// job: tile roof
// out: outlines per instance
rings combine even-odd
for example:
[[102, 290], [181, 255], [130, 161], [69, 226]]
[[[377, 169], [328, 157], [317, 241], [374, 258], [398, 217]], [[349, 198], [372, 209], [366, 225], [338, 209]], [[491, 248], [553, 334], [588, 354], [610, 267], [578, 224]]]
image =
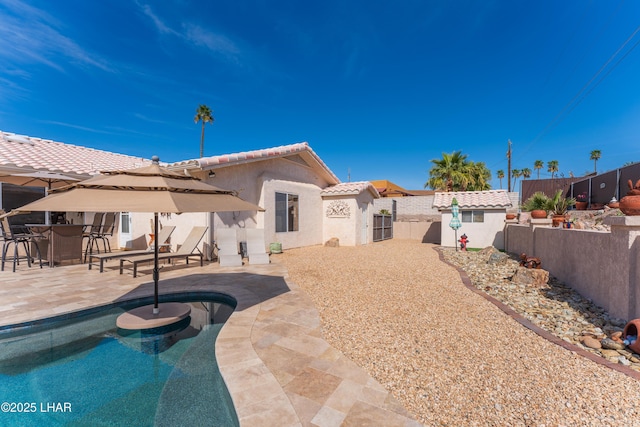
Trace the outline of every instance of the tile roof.
[[0, 131], [0, 168], [9, 169], [31, 169], [70, 173], [81, 175], [93, 175], [105, 170], [129, 169], [150, 164], [150, 160], [84, 147], [38, 138]]
[[362, 193], [368, 190], [375, 198], [379, 198], [380, 196], [378, 192], [374, 186], [368, 181], [362, 181], [360, 182], [353, 182], [341, 183], [326, 188], [321, 191], [321, 196], [336, 196], [357, 195]]
[[210, 170], [219, 167], [223, 167], [254, 162], [272, 158], [290, 157], [297, 154], [309, 156], [324, 172], [331, 182], [340, 183], [339, 179], [311, 148], [307, 142], [301, 142], [293, 144], [274, 147], [230, 154], [226, 154], [178, 162], [171, 165], [173, 167], [195, 166], [203, 170]]
[[508, 208], [512, 206], [507, 190], [491, 190], [489, 191], [448, 192], [436, 192], [434, 198], [433, 207], [440, 210], [450, 208], [453, 199], [455, 196], [460, 208]]

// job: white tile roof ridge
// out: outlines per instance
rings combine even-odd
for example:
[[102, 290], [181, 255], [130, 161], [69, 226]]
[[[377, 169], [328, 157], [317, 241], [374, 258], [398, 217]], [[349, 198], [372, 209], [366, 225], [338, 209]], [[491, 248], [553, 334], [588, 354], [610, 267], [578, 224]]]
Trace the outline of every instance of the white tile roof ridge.
[[225, 154], [182, 161], [173, 164], [170, 166], [178, 166], [195, 165], [204, 170], [220, 165], [226, 165], [237, 164], [264, 159], [280, 157], [303, 152], [308, 152], [318, 163], [335, 181], [339, 183], [339, 179], [313, 150], [306, 141], [297, 143], [267, 148], [227, 154]]
[[357, 182], [349, 182], [341, 183], [325, 188], [321, 191], [321, 195], [356, 195], [362, 193], [369, 190], [376, 199], [380, 197], [379, 193], [375, 187], [368, 181], [359, 181]]
[[450, 192], [436, 192], [434, 196], [433, 208], [445, 209], [450, 207], [453, 198], [455, 197], [461, 209], [462, 208], [504, 208], [513, 207], [507, 191], [502, 189], [500, 190], [472, 191]]

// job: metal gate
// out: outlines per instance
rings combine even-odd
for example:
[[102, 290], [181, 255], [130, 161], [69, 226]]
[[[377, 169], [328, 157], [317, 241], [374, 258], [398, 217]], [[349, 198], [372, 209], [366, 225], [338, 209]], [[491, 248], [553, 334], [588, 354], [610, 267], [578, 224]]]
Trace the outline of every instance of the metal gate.
[[392, 215], [373, 214], [373, 241], [375, 242], [389, 239], [393, 238], [393, 228]]

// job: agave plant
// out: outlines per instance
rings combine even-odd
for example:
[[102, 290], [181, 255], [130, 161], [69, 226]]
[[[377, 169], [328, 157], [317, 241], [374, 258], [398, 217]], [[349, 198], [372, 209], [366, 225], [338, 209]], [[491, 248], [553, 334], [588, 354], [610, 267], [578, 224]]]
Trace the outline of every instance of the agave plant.
[[549, 209], [555, 215], [565, 215], [568, 209], [576, 204], [576, 199], [572, 197], [567, 198], [563, 196], [563, 190], [558, 190], [555, 194], [553, 198], [549, 199], [548, 211]]

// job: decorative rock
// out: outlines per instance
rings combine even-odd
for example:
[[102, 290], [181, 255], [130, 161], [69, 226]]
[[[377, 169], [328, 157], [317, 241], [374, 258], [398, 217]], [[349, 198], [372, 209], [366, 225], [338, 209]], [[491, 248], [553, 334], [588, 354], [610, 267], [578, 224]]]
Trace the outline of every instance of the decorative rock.
[[581, 342], [587, 347], [594, 349], [598, 349], [602, 348], [601, 342], [599, 341], [595, 338], [591, 336], [585, 336], [581, 338]]
[[602, 348], [614, 350], [623, 350], [625, 349], [625, 345], [621, 342], [617, 342], [609, 338], [605, 338], [601, 340], [601, 342]]
[[339, 239], [337, 238], [330, 238], [325, 244], [326, 247], [339, 247]]
[[495, 252], [490, 255], [488, 260], [488, 264], [502, 264], [506, 262], [509, 258], [507, 254], [500, 252]]
[[602, 349], [601, 351], [602, 355], [606, 357], [610, 357], [617, 358], [621, 356], [616, 350], [606, 349]]
[[547, 284], [549, 280], [549, 272], [545, 270], [541, 269], [530, 269], [523, 267], [518, 267], [515, 274], [511, 280], [515, 283], [525, 285], [530, 285], [534, 286], [539, 287], [543, 286]]
[[619, 356], [618, 359], [618, 363], [623, 365], [626, 366], [630, 366], [631, 364], [631, 363], [627, 358], [623, 356]]

